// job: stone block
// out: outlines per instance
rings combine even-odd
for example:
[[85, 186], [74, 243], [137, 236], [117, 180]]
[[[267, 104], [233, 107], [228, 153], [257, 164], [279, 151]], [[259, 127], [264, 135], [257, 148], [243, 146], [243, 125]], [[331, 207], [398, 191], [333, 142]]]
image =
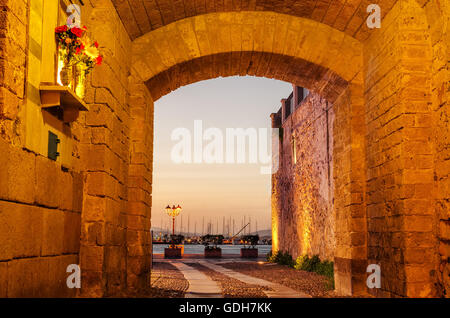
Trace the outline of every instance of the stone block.
[[86, 196], [84, 203], [83, 215], [82, 216], [84, 222], [92, 222], [105, 220], [104, 219], [105, 214], [108, 198], [99, 197], [87, 195]]
[[66, 254], [78, 254], [80, 246], [81, 228], [81, 215], [77, 213], [64, 212], [64, 230], [63, 253]]
[[4, 202], [0, 201], [0, 242], [0, 259], [10, 259], [14, 257], [28, 257], [39, 256], [40, 254], [42, 235], [42, 215], [38, 208], [26, 205], [9, 202]]
[[13, 228], [12, 228], [14, 217], [14, 212], [15, 212], [12, 208], [13, 204], [8, 202], [0, 201], [0, 261], [12, 259], [14, 251], [13, 232]]
[[450, 256], [450, 245], [448, 242], [442, 241], [439, 244], [439, 253], [441, 257], [442, 260], [448, 260], [448, 259]]
[[134, 230], [149, 230], [149, 222], [147, 218], [137, 215], [128, 215], [127, 220], [127, 224], [129, 229]]
[[9, 159], [6, 165], [2, 168], [7, 170], [7, 195], [6, 199], [13, 201], [28, 203], [34, 203], [35, 197], [36, 164], [35, 155], [31, 153], [15, 147], [10, 147]]
[[118, 184], [117, 180], [110, 175], [104, 172], [89, 172], [87, 175], [87, 192], [89, 195], [107, 197], [115, 199], [118, 195]]
[[125, 239], [126, 229], [121, 226], [117, 224], [115, 224], [107, 223], [105, 227], [105, 236], [106, 244], [111, 245], [117, 246], [121, 246], [125, 244], [126, 243]]
[[37, 204], [43, 206], [47, 207], [54, 208], [58, 207], [58, 203], [60, 203], [63, 184], [61, 184], [62, 179], [58, 177], [62, 172], [58, 164], [51, 160], [42, 156], [36, 156], [36, 197], [35, 199]]
[[435, 251], [434, 250], [429, 248], [418, 247], [416, 248], [408, 248], [403, 251], [404, 264], [421, 264], [428, 263], [433, 259]]
[[57, 210], [53, 210], [49, 209], [41, 208], [43, 215], [43, 236], [41, 254], [42, 256], [57, 255], [62, 255], [64, 248], [64, 233], [65, 227], [64, 212]]
[[48, 273], [47, 262], [40, 258], [27, 258], [23, 259], [18, 259], [8, 262], [8, 297], [12, 298], [21, 297], [40, 297], [40, 290], [44, 288]]
[[[81, 276], [82, 274], [82, 278], [81, 297], [103, 297], [106, 289], [103, 277], [104, 273], [101, 270], [97, 271], [87, 270], [83, 270]], [[81, 268], [86, 268], [85, 266]]]
[[91, 271], [100, 272], [103, 270], [104, 262], [104, 247], [100, 246], [88, 246], [82, 245], [80, 252], [80, 263], [82, 268], [86, 271]]
[[0, 262], [0, 296], [1, 298], [5, 298], [7, 297], [8, 279], [8, 262]]
[[406, 295], [407, 297], [418, 298], [425, 298], [434, 297], [433, 293], [433, 289], [434, 289], [431, 282], [425, 283], [419, 282], [421, 283], [407, 283], [406, 288]]
[[403, 218], [404, 224], [402, 229], [407, 232], [431, 232], [433, 227], [433, 218], [430, 216], [420, 216], [408, 215]]
[[121, 268], [121, 262], [124, 257], [125, 257], [124, 248], [119, 246], [107, 246], [109, 247], [105, 247], [105, 267], [106, 271], [111, 272], [120, 272]]
[[58, 206], [61, 210], [69, 211], [73, 211], [74, 199], [74, 181], [72, 176], [69, 172], [58, 171], [58, 191], [59, 195]]
[[72, 176], [73, 186], [72, 185], [73, 193], [73, 200], [72, 207], [74, 212], [81, 212], [83, 204], [84, 181], [84, 175], [83, 173], [75, 172], [71, 172]]
[[439, 233], [439, 237], [442, 239], [450, 241], [450, 220], [440, 220], [439, 225], [439, 229], [440, 229]]
[[[128, 202], [128, 212], [130, 215], [145, 216], [149, 216], [150, 212], [150, 208], [146, 203], [142, 202]], [[135, 189], [137, 188], [131, 188], [130, 191]]]
[[81, 238], [82, 244], [92, 246], [104, 246], [106, 243], [106, 236], [105, 223], [101, 222], [93, 222], [91, 223], [83, 223], [81, 230]]
[[18, 114], [19, 108], [21, 101], [18, 97], [7, 89], [2, 87], [0, 87], [0, 115], [4, 118], [12, 120], [15, 120]]

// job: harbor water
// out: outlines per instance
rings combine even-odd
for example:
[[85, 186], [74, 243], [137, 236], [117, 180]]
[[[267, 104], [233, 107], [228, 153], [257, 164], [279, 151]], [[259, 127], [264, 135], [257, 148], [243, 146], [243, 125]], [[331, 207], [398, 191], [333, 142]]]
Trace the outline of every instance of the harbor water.
[[[240, 249], [244, 247], [244, 245], [218, 245], [222, 250], [222, 255], [233, 255], [240, 254]], [[204, 254], [204, 250], [205, 246], [204, 245], [186, 244], [184, 247], [184, 254]], [[164, 254], [164, 248], [169, 247], [169, 244], [153, 244], [153, 254]], [[264, 256], [271, 251], [272, 245], [257, 245], [259, 255]]]

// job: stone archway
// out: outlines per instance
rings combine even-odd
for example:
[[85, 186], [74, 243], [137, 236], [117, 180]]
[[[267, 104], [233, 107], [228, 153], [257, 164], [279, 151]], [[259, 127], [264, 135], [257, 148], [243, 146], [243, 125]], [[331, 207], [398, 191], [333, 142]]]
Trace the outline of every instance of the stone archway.
[[[147, 288], [150, 270], [150, 234], [153, 127], [153, 101], [182, 85], [218, 76], [249, 75], [272, 77], [308, 87], [333, 102], [336, 109], [335, 144], [336, 200], [336, 288], [343, 294], [371, 293], [377, 296], [448, 296], [450, 287], [450, 202], [450, 181], [449, 84], [450, 2], [443, 0], [379, 0], [383, 18], [381, 29], [368, 30], [365, 23], [367, 1], [282, 1], [248, 0], [236, 1], [108, 0], [84, 2], [83, 20], [101, 45], [105, 64], [90, 75], [85, 100], [91, 109], [69, 126], [59, 123], [50, 128], [36, 126], [42, 119], [39, 92], [40, 82], [52, 81], [54, 68], [53, 22], [57, 23], [56, 5], [50, 19], [42, 19], [51, 1], [20, 2], [8, 0], [1, 3], [0, 98], [0, 132], [4, 169], [0, 170], [0, 208], [9, 211], [0, 215], [1, 238], [0, 295], [15, 296], [46, 295], [76, 295], [64, 285], [67, 263], [80, 263], [83, 277], [82, 295], [105, 296]], [[49, 128], [63, 136], [65, 166], [47, 159], [45, 137]], [[380, 290], [367, 291], [365, 284], [367, 262], [381, 264], [383, 285]], [[35, 221], [30, 234], [23, 220], [32, 217]], [[39, 271], [42, 275], [29, 277], [29, 271]], [[56, 187], [54, 180], [60, 180], [62, 187]], [[12, 238], [21, 243], [14, 246]], [[44, 280], [47, 288], [41, 291]]]
[[[251, 12], [229, 9], [230, 12], [210, 13], [173, 19], [170, 23], [163, 23], [148, 33], [134, 32], [132, 69], [136, 78], [145, 83], [154, 100], [183, 85], [219, 76], [252, 75], [276, 78], [310, 88], [326, 97], [336, 105], [335, 150], [336, 213], [336, 288], [340, 293], [356, 295], [366, 293], [365, 279], [367, 262], [380, 263], [387, 270], [382, 274], [385, 284], [378, 295], [429, 296], [440, 292], [433, 287], [440, 279], [435, 272], [438, 266], [436, 219], [435, 212], [410, 212], [398, 206], [417, 203], [434, 207], [434, 198], [422, 198], [421, 192], [433, 185], [433, 181], [425, 182], [433, 174], [431, 166], [409, 165], [403, 161], [410, 157], [425, 155], [429, 161], [435, 161], [433, 151], [422, 155], [420, 147], [427, 148], [430, 141], [426, 136], [435, 132], [432, 126], [421, 127], [419, 122], [431, 116], [428, 106], [432, 88], [420, 74], [431, 67], [431, 46], [428, 38], [418, 36], [428, 32], [428, 19], [438, 14], [439, 2], [428, 2], [423, 9], [414, 1], [404, 0], [383, 7], [385, 28], [379, 31], [367, 31], [350, 32], [353, 19], [363, 16], [361, 4], [347, 22], [343, 33], [333, 23], [334, 28], [292, 12], [287, 14], [259, 11]], [[424, 261], [416, 254], [429, 249], [431, 261]], [[446, 33], [441, 30], [435, 41], [442, 44]], [[375, 137], [380, 139], [381, 150], [372, 146]], [[429, 235], [433, 245], [421, 241], [424, 236]], [[423, 69], [417, 69], [416, 59], [422, 59]], [[417, 80], [425, 80], [425, 87], [419, 88]], [[417, 46], [424, 50], [425, 55], [417, 55]], [[414, 188], [415, 193], [406, 195], [404, 190]], [[414, 109], [407, 109], [407, 103], [414, 103]], [[398, 145], [404, 150], [398, 154], [395, 149]], [[407, 123], [407, 118], [413, 116], [414, 122]], [[392, 94], [403, 101], [391, 99]], [[394, 123], [400, 116], [401, 124]], [[400, 166], [392, 165], [398, 159]], [[392, 196], [392, 191], [402, 192]], [[427, 225], [421, 229], [421, 222]]]
[[[355, 294], [363, 291], [362, 284], [365, 266], [358, 265], [367, 263], [366, 244], [365, 239], [354, 242], [346, 235], [346, 231], [366, 237], [366, 229], [359, 226], [364, 223], [364, 206], [357, 195], [361, 192], [354, 184], [363, 184], [365, 176], [359, 172], [364, 170], [364, 135], [362, 75], [362, 46], [360, 42], [349, 36], [326, 25], [302, 18], [277, 13], [259, 12], [231, 12], [209, 14], [181, 20], [148, 33], [133, 41], [133, 56], [132, 69], [138, 78], [144, 82], [154, 100], [181, 86], [198, 81], [221, 76], [244, 75], [251, 75], [275, 78], [306, 87], [322, 95], [337, 105], [336, 118], [337, 126], [335, 138], [339, 152], [336, 157], [349, 162], [348, 166], [337, 170], [346, 177], [337, 179], [337, 187], [344, 193], [353, 193], [351, 207], [341, 200], [336, 206], [336, 214], [343, 215], [336, 219], [345, 221], [346, 226], [336, 226], [339, 240], [336, 249], [336, 278], [338, 291], [343, 294]], [[279, 246], [283, 250], [283, 241]]]

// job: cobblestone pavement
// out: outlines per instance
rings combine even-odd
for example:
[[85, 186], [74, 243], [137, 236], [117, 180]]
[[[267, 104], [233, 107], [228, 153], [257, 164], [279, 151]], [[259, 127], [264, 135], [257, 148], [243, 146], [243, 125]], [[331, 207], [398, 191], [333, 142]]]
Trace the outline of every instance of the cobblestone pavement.
[[210, 278], [219, 283], [222, 289], [222, 293], [223, 297], [228, 298], [267, 298], [267, 297], [263, 290], [270, 290], [270, 288], [264, 286], [247, 284], [238, 280], [213, 270], [200, 264], [196, 263], [187, 263], [187, 265], [191, 266], [201, 271], [210, 277]]
[[[217, 263], [221, 266], [243, 274], [255, 277], [288, 287], [300, 292], [316, 297], [336, 297], [329, 280], [325, 277], [317, 274], [293, 269], [286, 266], [262, 262], [257, 263], [255, 262], [231, 261], [217, 260]], [[185, 293], [189, 287], [189, 283], [181, 272], [173, 265], [165, 261], [160, 262], [155, 262], [152, 273], [152, 288], [149, 297], [162, 298], [185, 297]], [[267, 298], [265, 291], [271, 291], [270, 287], [246, 283], [207, 267], [197, 262], [180, 260], [176, 260], [195, 269], [200, 271], [219, 284], [223, 297], [230, 298]]]
[[188, 289], [189, 285], [183, 274], [175, 267], [171, 264], [167, 262], [155, 262], [153, 266], [151, 278], [151, 288], [148, 297], [157, 298], [183, 298], [186, 290]]
[[329, 280], [325, 277], [314, 273], [293, 269], [285, 266], [269, 263], [265, 263], [261, 264], [249, 262], [231, 262], [219, 264], [221, 266], [251, 276], [257, 277], [269, 281], [283, 285], [312, 296], [313, 297], [335, 297], [335, 294], [331, 287]]

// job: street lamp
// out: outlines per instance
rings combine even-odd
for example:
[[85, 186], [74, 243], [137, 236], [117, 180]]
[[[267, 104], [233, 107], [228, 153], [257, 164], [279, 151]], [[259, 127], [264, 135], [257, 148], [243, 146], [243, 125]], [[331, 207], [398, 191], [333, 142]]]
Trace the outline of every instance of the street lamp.
[[165, 209], [166, 213], [171, 217], [172, 217], [173, 225], [172, 246], [173, 248], [175, 246], [173, 239], [175, 231], [175, 218], [180, 214], [182, 209], [180, 205], [177, 206], [173, 205], [172, 209], [169, 204]]

